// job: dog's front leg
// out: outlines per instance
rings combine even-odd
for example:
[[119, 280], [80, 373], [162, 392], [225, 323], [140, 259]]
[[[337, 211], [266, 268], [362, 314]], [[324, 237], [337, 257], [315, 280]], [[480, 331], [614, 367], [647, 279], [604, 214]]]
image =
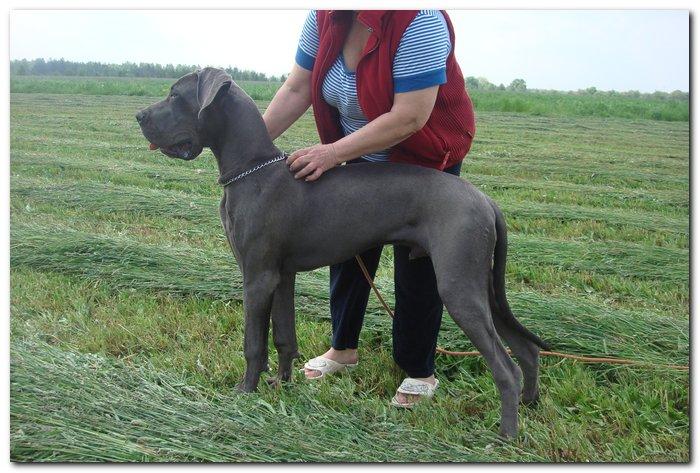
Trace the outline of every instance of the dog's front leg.
[[278, 353], [278, 373], [276, 378], [271, 379], [271, 383], [285, 382], [290, 380], [293, 360], [299, 357], [295, 327], [294, 291], [295, 273], [290, 273], [281, 275], [281, 280], [273, 296], [272, 313], [273, 340]]
[[261, 372], [266, 369], [267, 359], [267, 344], [269, 328], [270, 312], [272, 304], [273, 294], [280, 281], [280, 275], [271, 271], [253, 272], [255, 276], [249, 278], [246, 276], [252, 272], [247, 270], [244, 274], [244, 305], [245, 317], [244, 340], [244, 354], [246, 361], [246, 371], [242, 382], [236, 387], [243, 392], [251, 392], [256, 390], [260, 377]]

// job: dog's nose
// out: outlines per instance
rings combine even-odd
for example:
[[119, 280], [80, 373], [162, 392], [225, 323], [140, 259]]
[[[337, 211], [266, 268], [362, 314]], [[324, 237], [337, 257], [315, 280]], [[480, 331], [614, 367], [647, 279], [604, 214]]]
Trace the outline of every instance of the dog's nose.
[[147, 116], [147, 112], [143, 110], [141, 111], [139, 111], [135, 116], [138, 123], [142, 123], [146, 118]]

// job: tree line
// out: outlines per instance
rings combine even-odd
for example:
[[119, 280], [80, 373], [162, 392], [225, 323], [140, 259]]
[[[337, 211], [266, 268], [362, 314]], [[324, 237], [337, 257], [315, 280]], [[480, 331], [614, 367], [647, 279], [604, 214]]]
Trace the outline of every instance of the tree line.
[[[96, 61], [84, 62], [69, 61], [62, 59], [48, 59], [38, 58], [33, 60], [23, 59], [10, 61], [10, 75], [56, 76], [129, 77], [177, 78], [202, 67], [198, 65], [141, 63], [127, 62], [119, 64], [95, 62]], [[602, 91], [592, 87], [575, 91], [568, 91], [569, 94], [588, 95], [622, 96], [634, 98], [647, 97], [662, 99], [689, 100], [689, 93], [677, 90], [669, 93], [659, 91], [651, 93], [644, 93], [634, 90], [622, 92], [614, 91]], [[520, 78], [515, 79], [507, 86], [502, 83], [498, 85], [492, 83], [485, 78], [469, 76], [465, 78], [465, 86], [470, 90], [526, 92], [531, 91], [527, 87], [526, 81]], [[236, 80], [282, 82], [286, 79], [286, 75], [276, 76], [229, 66], [224, 69]], [[563, 92], [559, 91], [538, 91], [543, 92]]]
[[[142, 63], [127, 62], [116, 64], [96, 62], [78, 62], [61, 59], [48, 59], [39, 58], [31, 60], [23, 59], [10, 61], [10, 75], [64, 76], [120, 77], [177, 78], [201, 68], [199, 65], [169, 64], [164, 65], [152, 63]], [[263, 73], [250, 70], [240, 69], [236, 67], [226, 67], [225, 70], [236, 80], [267, 81], [283, 81], [286, 76], [269, 76]]]
[[640, 98], [668, 99], [679, 100], [689, 100], [689, 93], [678, 90], [671, 92], [656, 91], [652, 93], [643, 93], [636, 90], [623, 91], [623, 92], [612, 90], [607, 91], [599, 90], [595, 87], [590, 87], [573, 91], [542, 90], [540, 89], [528, 89], [525, 80], [521, 79], [515, 79], [507, 86], [502, 83], [498, 85], [492, 83], [485, 78], [469, 76], [465, 78], [465, 84], [468, 90], [499, 91], [503, 91], [526, 92], [532, 90], [540, 92], [555, 93], [564, 93], [576, 95], [623, 96], [621, 97]]

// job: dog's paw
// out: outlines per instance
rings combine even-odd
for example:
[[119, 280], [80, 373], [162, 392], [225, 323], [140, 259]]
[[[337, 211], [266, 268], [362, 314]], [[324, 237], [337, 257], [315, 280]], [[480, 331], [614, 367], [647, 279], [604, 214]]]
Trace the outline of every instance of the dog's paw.
[[280, 389], [290, 382], [289, 380], [281, 379], [280, 377], [274, 376], [276, 377], [271, 377], [266, 379], [266, 383], [272, 388], [276, 389]]
[[243, 381], [235, 385], [235, 390], [240, 393], [251, 393], [257, 390], [257, 385], [253, 385], [244, 381]]
[[523, 394], [521, 397], [521, 404], [526, 407], [530, 408], [534, 408], [535, 407], [539, 404], [540, 396], [539, 391], [535, 393], [528, 395]]
[[499, 430], [499, 437], [502, 442], [508, 443], [516, 439], [518, 434], [517, 428], [506, 428], [502, 426]]

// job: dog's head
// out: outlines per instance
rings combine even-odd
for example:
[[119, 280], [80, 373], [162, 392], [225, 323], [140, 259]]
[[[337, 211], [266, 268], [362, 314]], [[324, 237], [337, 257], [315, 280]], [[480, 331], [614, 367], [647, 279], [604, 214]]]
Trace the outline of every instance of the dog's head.
[[168, 97], [138, 112], [136, 118], [144, 135], [149, 141], [151, 150], [158, 149], [168, 157], [190, 160], [196, 158], [206, 146], [210, 146], [208, 140], [211, 123], [208, 119], [209, 113], [228, 92], [233, 80], [223, 69], [206, 68], [186, 75], [172, 85]]

